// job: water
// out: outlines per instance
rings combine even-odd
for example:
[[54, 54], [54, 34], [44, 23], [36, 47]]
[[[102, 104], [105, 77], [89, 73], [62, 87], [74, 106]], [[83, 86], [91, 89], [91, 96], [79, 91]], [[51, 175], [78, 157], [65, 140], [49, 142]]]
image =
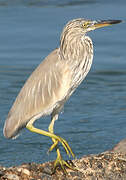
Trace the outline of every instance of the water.
[[[0, 129], [0, 165], [10, 166], [26, 162], [43, 162], [55, 159], [57, 153], [53, 152], [48, 155], [46, 153], [51, 144], [51, 140], [47, 137], [34, 134], [24, 129], [20, 137], [15, 140], [9, 140], [5, 139], [2, 132], [4, 121], [11, 106], [20, 89], [30, 74], [41, 61], [50, 52], [59, 45], [59, 37], [63, 27], [70, 19], [81, 17], [92, 19], [120, 19], [125, 20], [125, 11], [126, 1], [124, 0], [119, 1], [83, 0], [77, 1], [73, 0], [69, 1], [47, 0], [35, 1], [21, 1], [17, 0], [13, 1], [5, 0], [0, 2], [0, 113], [1, 115], [0, 120], [1, 124]], [[86, 154], [102, 152], [113, 147], [117, 142], [126, 137], [126, 63], [126, 53], [125, 49], [126, 45], [126, 23], [113, 26], [88, 33], [94, 42], [94, 60], [92, 68], [85, 81], [82, 83], [74, 94], [66, 104], [63, 112], [55, 125], [55, 132], [67, 140], [78, 158]], [[50, 117], [40, 119], [36, 122], [36, 126], [46, 130], [50, 122]], [[63, 149], [62, 153], [65, 158], [67, 158]]]

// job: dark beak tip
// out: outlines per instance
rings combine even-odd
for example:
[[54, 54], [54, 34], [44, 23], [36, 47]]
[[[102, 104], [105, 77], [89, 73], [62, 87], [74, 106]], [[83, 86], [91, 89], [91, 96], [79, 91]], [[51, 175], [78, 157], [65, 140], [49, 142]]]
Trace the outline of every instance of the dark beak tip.
[[110, 20], [110, 24], [117, 24], [122, 22], [122, 20]]
[[122, 22], [122, 20], [101, 20], [100, 23], [107, 24], [117, 24]]

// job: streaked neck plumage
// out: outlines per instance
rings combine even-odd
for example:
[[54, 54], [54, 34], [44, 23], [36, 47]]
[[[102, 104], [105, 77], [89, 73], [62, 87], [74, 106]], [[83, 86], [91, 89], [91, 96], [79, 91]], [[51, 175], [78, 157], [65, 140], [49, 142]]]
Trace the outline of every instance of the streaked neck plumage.
[[73, 31], [70, 29], [64, 30], [61, 36], [60, 47], [60, 53], [62, 57], [63, 60], [65, 60], [71, 70], [72, 75], [72, 79], [71, 88], [73, 89], [72, 91], [80, 84], [85, 77], [89, 71], [91, 67], [93, 58], [93, 45], [92, 41], [89, 37], [84, 34], [84, 32], [80, 32], [80, 29], [77, 29]]

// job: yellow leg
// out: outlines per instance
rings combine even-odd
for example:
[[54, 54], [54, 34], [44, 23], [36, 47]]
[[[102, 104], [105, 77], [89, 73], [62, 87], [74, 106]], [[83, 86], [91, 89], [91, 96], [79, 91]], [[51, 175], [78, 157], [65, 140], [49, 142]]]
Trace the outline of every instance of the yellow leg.
[[66, 140], [65, 140], [59, 136], [55, 135], [53, 132], [54, 123], [55, 121], [58, 117], [58, 115], [53, 117], [52, 116], [52, 120], [49, 126], [49, 132], [42, 130], [39, 129], [34, 127], [33, 124], [35, 119], [34, 118], [29, 121], [26, 126], [26, 128], [32, 132], [44, 135], [49, 137], [53, 139], [51, 140], [55, 143], [50, 147], [49, 151], [52, 151], [55, 147], [57, 152], [57, 157], [54, 164], [54, 171], [52, 172], [55, 172], [55, 168], [56, 169], [58, 165], [60, 165], [64, 172], [65, 174], [66, 172], [66, 171], [64, 167], [64, 165], [74, 170], [77, 170], [71, 166], [66, 162], [62, 159], [59, 149], [57, 146], [59, 142], [61, 143], [66, 151], [66, 152], [69, 156], [71, 152], [71, 154], [74, 158], [74, 154], [71, 149], [69, 145]]
[[70, 147], [66, 141], [62, 138], [52, 133], [42, 130], [39, 129], [34, 127], [33, 125], [34, 119], [33, 119], [27, 123], [26, 128], [32, 132], [44, 135], [49, 137], [55, 139], [55, 143], [57, 140], [57, 143], [52, 146], [51, 145], [50, 151], [53, 150], [58, 143], [59, 142], [62, 144], [68, 155], [70, 152], [74, 158], [74, 155]]
[[[52, 114], [51, 122], [48, 128], [50, 133], [54, 134], [54, 124], [55, 122], [58, 118], [58, 114], [57, 114], [53, 116]], [[66, 151], [66, 152], [69, 156], [70, 158], [70, 154], [71, 153], [73, 157], [75, 157], [74, 152], [73, 154], [72, 150], [68, 144], [67, 141], [62, 138], [58, 136], [56, 137], [59, 137], [66, 146], [67, 148], [64, 147]], [[52, 137], [52, 141], [55, 143], [50, 147], [49, 152], [53, 150], [58, 144], [58, 140], [57, 140], [53, 138]], [[69, 147], [70, 148], [67, 147], [68, 145]], [[70, 152], [69, 154], [69, 150]]]
[[[57, 157], [54, 163], [54, 168], [53, 172], [55, 172], [56, 168], [60, 165], [62, 169], [64, 172], [65, 174], [66, 172], [64, 165], [67, 166], [67, 167], [75, 170], [74, 168], [70, 166], [67, 162], [63, 160], [61, 155], [60, 152], [59, 148], [57, 147], [58, 143], [58, 140], [57, 140], [53, 138], [52, 137], [52, 141], [55, 143], [50, 147], [49, 151], [50, 151], [55, 148], [56, 148], [57, 156]], [[54, 122], [58, 119], [58, 115], [54, 115], [56, 116], [52, 116], [51, 122], [49, 126], [49, 128], [48, 128], [50, 133], [54, 133]], [[67, 142], [60, 137], [65, 143], [66, 145]], [[68, 155], [69, 155], [67, 151], [69, 150], [65, 149]], [[71, 151], [73, 156], [75, 155], [73, 153], [72, 150]]]
[[[48, 128], [49, 132], [53, 134], [54, 134], [54, 124], [55, 122], [58, 118], [58, 114], [56, 114], [53, 118], [53, 116], [52, 114], [51, 122]], [[58, 143], [58, 140], [55, 140], [53, 137], [52, 140], [54, 143], [49, 149], [48, 151], [50, 152], [51, 151], [56, 147], [57, 147]], [[69, 154], [69, 151], [66, 153]], [[66, 150], [67, 150], [67, 149], [66, 148]]]

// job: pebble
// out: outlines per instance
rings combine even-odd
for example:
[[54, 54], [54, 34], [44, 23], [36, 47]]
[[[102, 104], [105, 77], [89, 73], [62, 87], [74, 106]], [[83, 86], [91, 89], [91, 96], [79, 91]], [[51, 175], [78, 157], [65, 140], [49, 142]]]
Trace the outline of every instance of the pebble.
[[30, 171], [28, 169], [22, 168], [18, 168], [17, 171], [20, 172], [21, 172], [29, 176], [30, 176]]
[[6, 178], [9, 180], [19, 180], [19, 177], [17, 175], [13, 174], [7, 174], [3, 177]]
[[22, 173], [26, 174], [26, 175], [30, 176], [30, 171], [27, 169], [22, 169]]

